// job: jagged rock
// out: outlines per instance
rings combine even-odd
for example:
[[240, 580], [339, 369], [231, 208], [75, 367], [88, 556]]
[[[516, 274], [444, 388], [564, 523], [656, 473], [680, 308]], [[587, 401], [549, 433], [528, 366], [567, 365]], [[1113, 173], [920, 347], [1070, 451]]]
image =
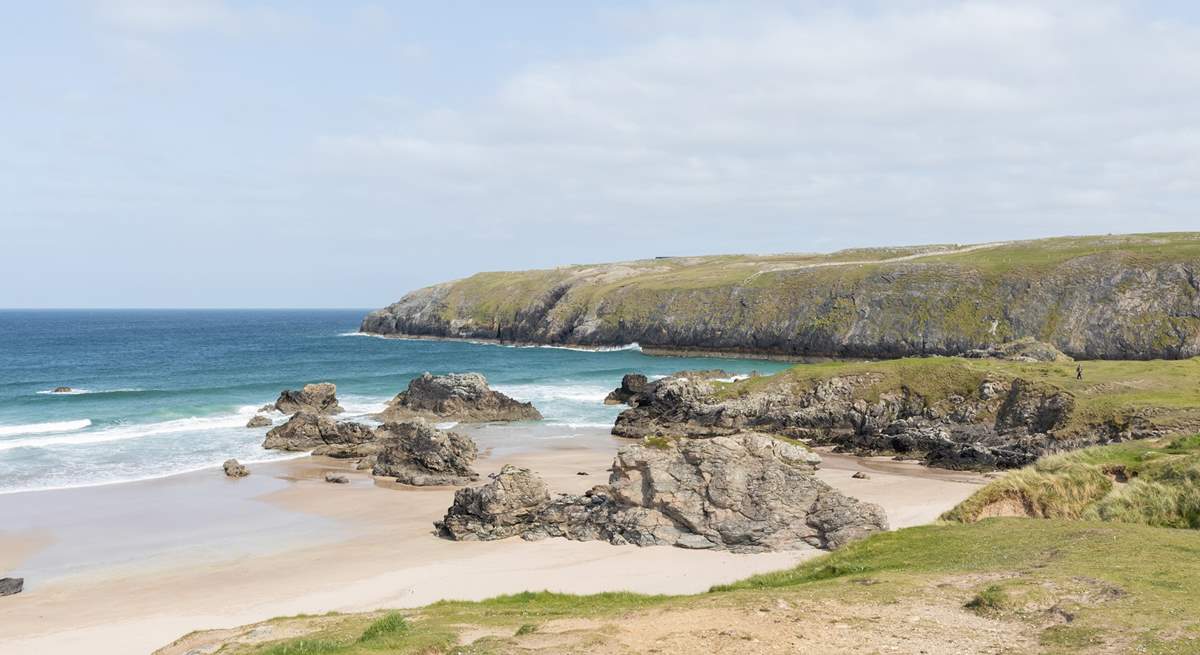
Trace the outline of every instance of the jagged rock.
[[612, 433], [617, 436], [635, 438], [660, 435], [711, 437], [753, 430], [782, 435], [862, 455], [895, 454], [945, 468], [984, 470], [1025, 466], [1044, 454], [1139, 436], [1153, 436], [1153, 424], [1132, 420], [1126, 425], [1098, 426], [1082, 434], [1064, 435], [1076, 405], [1070, 393], [1019, 378], [987, 377], [968, 396], [954, 395], [929, 400], [904, 387], [879, 393], [872, 391], [882, 378], [876, 373], [846, 373], [802, 385], [771, 384], [731, 398], [721, 397], [711, 380], [672, 376], [649, 384], [617, 418]]
[[412, 380], [407, 389], [396, 396], [378, 417], [382, 422], [397, 421], [414, 418], [471, 422], [538, 420], [543, 416], [529, 403], [520, 402], [489, 388], [485, 377], [478, 373], [454, 374], [435, 376], [427, 372]]
[[856, 472], [850, 476], [854, 479], [870, 479], [869, 475], [865, 473], [860, 471], [861, 472]]
[[336, 484], [348, 484], [350, 481], [348, 476], [341, 474], [331, 472], [327, 472], [324, 477], [325, 482]]
[[274, 403], [270, 403], [259, 408], [257, 413], [268, 413], [278, 411]]
[[234, 478], [241, 478], [249, 475], [249, 470], [236, 459], [228, 459], [223, 464], [223, 469], [226, 476]]
[[615, 544], [660, 545], [752, 552], [813, 547], [834, 548], [871, 533], [888, 529], [882, 508], [844, 496], [812, 475], [820, 458], [803, 447], [760, 434], [747, 433], [704, 440], [679, 439], [656, 445], [642, 444], [623, 447], [617, 454], [608, 486], [597, 486], [585, 494], [551, 497], [544, 481], [528, 470], [506, 465], [487, 485], [458, 490], [454, 503], [437, 527], [442, 535], [456, 540], [499, 539], [519, 535], [526, 539], [560, 536], [578, 540], [602, 539]]
[[377, 431], [379, 448], [372, 471], [373, 475], [384, 477], [394, 477], [399, 483], [417, 486], [465, 484], [478, 478], [478, 474], [471, 468], [477, 456], [477, 448], [472, 439], [458, 433], [439, 430], [421, 421], [404, 421], [383, 424]]
[[648, 382], [646, 375], [630, 373], [623, 376], [620, 386], [608, 394], [604, 401], [605, 404], [612, 405], [629, 403], [630, 400], [643, 391]]
[[52, 393], [70, 393], [74, 390], [70, 387], [66, 386], [60, 386], [53, 389]]
[[263, 448], [290, 451], [313, 451], [327, 445], [342, 447], [363, 444], [373, 441], [375, 437], [373, 430], [366, 425], [350, 422], [336, 422], [332, 418], [307, 411], [301, 411], [292, 416], [287, 422], [268, 431], [263, 444]]
[[247, 422], [246, 427], [249, 428], [270, 427], [273, 423], [271, 419], [260, 414], [254, 416]]
[[1025, 338], [986, 348], [969, 350], [962, 354], [966, 358], [991, 358], [1023, 362], [1065, 362], [1073, 360], [1053, 345], [1030, 338]]
[[0, 597], [18, 594], [23, 591], [24, 579], [20, 578], [7, 577], [5, 578], [0, 578]]
[[286, 414], [292, 414], [303, 411], [319, 414], [337, 414], [343, 411], [336, 397], [336, 386], [332, 383], [325, 382], [313, 384], [307, 384], [300, 390], [286, 390], [282, 392], [273, 407]]

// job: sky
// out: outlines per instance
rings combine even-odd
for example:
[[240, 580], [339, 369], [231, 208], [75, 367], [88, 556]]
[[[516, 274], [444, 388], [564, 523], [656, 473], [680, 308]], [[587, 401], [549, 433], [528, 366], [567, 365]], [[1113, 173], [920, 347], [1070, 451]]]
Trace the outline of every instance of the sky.
[[827, 251], [862, 246], [981, 242], [1059, 235], [1200, 229], [1200, 10], [1196, 3], [1046, 0], [821, 2], [521, 1], [368, 2], [189, 0], [48, 0], [2, 3], [0, 16], [0, 307], [379, 307], [415, 288], [485, 270], [523, 269], [669, 255]]

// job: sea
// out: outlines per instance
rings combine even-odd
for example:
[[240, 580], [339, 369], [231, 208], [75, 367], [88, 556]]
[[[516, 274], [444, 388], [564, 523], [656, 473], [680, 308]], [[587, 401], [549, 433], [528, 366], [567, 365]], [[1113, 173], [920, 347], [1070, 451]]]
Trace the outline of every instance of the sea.
[[[0, 310], [0, 494], [92, 486], [152, 479], [217, 467], [229, 457], [253, 464], [304, 455], [264, 450], [261, 446], [267, 428], [244, 427], [257, 408], [274, 401], [281, 390], [319, 381], [335, 382], [344, 412], [338, 419], [367, 421], [421, 372], [443, 373], [475, 371], [484, 373], [492, 387], [517, 399], [534, 403], [545, 420], [505, 430], [501, 437], [512, 449], [534, 449], [564, 444], [610, 427], [622, 407], [602, 404], [605, 396], [631, 371], [657, 378], [678, 370], [720, 368], [734, 375], [775, 372], [786, 365], [768, 361], [647, 356], [634, 344], [600, 350], [547, 346], [515, 346], [442, 340], [386, 339], [356, 332], [365, 310]], [[71, 392], [54, 393], [56, 387], [71, 387]], [[274, 413], [276, 425], [286, 419]]]

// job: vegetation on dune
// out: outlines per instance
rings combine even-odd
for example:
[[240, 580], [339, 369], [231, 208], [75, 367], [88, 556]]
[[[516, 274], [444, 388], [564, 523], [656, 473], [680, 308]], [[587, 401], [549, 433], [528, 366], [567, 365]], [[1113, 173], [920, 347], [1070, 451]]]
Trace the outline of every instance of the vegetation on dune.
[[947, 520], [968, 522], [999, 515], [1021, 515], [1040, 518], [1085, 519], [1177, 528], [1200, 528], [1200, 439], [1200, 435], [1162, 441], [1141, 441], [1089, 448], [1080, 451], [1044, 458], [1027, 468], [1012, 472], [985, 487], [943, 516]]
[[[1102, 652], [1200, 653], [1200, 543], [1193, 532], [1126, 524], [1050, 520], [992, 519], [972, 524], [939, 524], [880, 534], [785, 571], [758, 576], [699, 595], [671, 597], [616, 593], [581, 596], [547, 593], [524, 593], [478, 602], [444, 602], [396, 615], [348, 615], [332, 617], [333, 623], [307, 636], [260, 644], [229, 644], [219, 651], [223, 655], [363, 655], [380, 652], [399, 654], [452, 652], [466, 654], [524, 652], [529, 639], [539, 639], [561, 619], [602, 619], [606, 636], [620, 630], [622, 619], [661, 611], [664, 617], [695, 609], [729, 611], [733, 622], [738, 612], [783, 602], [831, 601], [849, 606], [936, 603], [952, 610], [1000, 618], [1040, 636], [1044, 653]], [[481, 636], [470, 643], [455, 645], [466, 631]], [[592, 635], [600, 646], [608, 637]], [[582, 646], [571, 652], [589, 652]]]

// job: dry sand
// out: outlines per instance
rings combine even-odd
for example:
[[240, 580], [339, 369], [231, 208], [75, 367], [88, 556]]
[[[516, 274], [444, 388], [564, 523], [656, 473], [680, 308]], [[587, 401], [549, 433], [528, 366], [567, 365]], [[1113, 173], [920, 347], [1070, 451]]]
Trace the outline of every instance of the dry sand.
[[[691, 593], [761, 572], [786, 568], [818, 552], [808, 551], [747, 555], [668, 548], [619, 547], [600, 542], [543, 541], [451, 542], [434, 537], [431, 527], [450, 503], [454, 489], [397, 488], [375, 483], [365, 473], [351, 472], [349, 486], [324, 483], [324, 471], [346, 469], [343, 463], [316, 457], [256, 466], [251, 478], [227, 481], [218, 471], [207, 471], [161, 480], [81, 490], [37, 492], [0, 498], [0, 513], [18, 513], [18, 532], [0, 532], [0, 565], [28, 578], [26, 593], [0, 600], [0, 654], [146, 654], [192, 630], [231, 627], [282, 615], [419, 606], [440, 599], [479, 599], [526, 589], [581, 593], [627, 590], [649, 593]], [[820, 478], [853, 495], [885, 506], [894, 528], [927, 522], [977, 489], [981, 476], [933, 471], [911, 464], [827, 455]], [[616, 442], [604, 447], [555, 449], [483, 459], [477, 468], [486, 474], [512, 462], [539, 471], [556, 490], [578, 492], [605, 480]], [[869, 473], [870, 480], [850, 478], [857, 469]]]

